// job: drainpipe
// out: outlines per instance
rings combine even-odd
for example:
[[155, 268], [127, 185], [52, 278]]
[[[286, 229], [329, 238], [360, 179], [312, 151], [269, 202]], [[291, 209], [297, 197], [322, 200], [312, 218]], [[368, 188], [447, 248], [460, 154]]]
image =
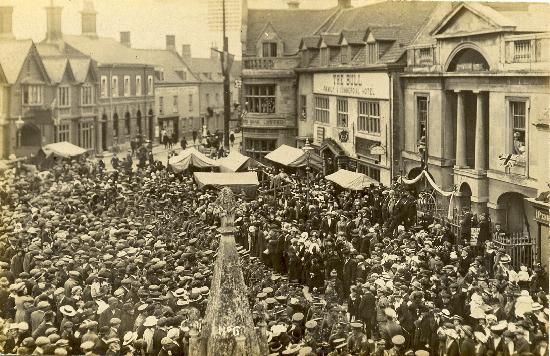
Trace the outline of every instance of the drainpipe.
[[[114, 124], [113, 106], [112, 93], [112, 75], [113, 65], [111, 65], [109, 71], [109, 79], [107, 84], [107, 88], [109, 95], [110, 115], [111, 122]], [[114, 149], [114, 142], [112, 142], [112, 146]], [[118, 133], [117, 135], [117, 142], [118, 140]], [[113, 127], [113, 132], [114, 130], [114, 125]]]
[[389, 117], [390, 117], [389, 123], [390, 129], [389, 143], [387, 142], [388, 149], [387, 152], [389, 152], [389, 163], [390, 163], [389, 167], [390, 173], [390, 187], [393, 181], [393, 126], [394, 114], [393, 116], [394, 111], [393, 88], [393, 78], [390, 71], [388, 73], [390, 86], [389, 87], [389, 93], [390, 113]]

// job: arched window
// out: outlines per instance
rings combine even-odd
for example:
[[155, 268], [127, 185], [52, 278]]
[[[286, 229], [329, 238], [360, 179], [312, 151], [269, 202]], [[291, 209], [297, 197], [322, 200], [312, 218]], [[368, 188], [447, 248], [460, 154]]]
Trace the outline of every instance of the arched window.
[[136, 114], [136, 116], [138, 132], [140, 135], [142, 132], [142, 121], [141, 112], [138, 110]]
[[472, 48], [467, 47], [460, 50], [454, 55], [448, 66], [447, 71], [450, 72], [472, 72], [487, 71], [491, 69], [487, 61], [482, 54], [478, 51]]

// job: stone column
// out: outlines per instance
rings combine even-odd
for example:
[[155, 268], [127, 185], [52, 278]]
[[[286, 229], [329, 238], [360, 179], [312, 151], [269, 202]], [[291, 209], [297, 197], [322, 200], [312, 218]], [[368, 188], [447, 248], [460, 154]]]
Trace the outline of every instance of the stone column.
[[456, 161], [455, 165], [460, 168], [466, 167], [466, 128], [465, 116], [464, 97], [464, 91], [455, 91], [457, 94], [457, 116], [456, 121], [457, 121], [456, 144]]
[[193, 329], [191, 329], [189, 333], [189, 346], [188, 355], [191, 356], [201, 356], [204, 354], [201, 349], [202, 346], [199, 338], [199, 334], [197, 330]]
[[487, 131], [486, 133], [485, 112], [485, 98], [483, 92], [476, 92], [476, 122], [475, 145], [475, 162], [474, 167], [476, 171], [483, 171], [487, 169], [486, 154], [487, 150], [486, 143], [486, 139]]

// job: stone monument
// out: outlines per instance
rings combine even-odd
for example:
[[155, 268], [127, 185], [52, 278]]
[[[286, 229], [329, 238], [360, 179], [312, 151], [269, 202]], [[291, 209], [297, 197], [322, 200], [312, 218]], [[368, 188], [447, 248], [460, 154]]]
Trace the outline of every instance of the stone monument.
[[221, 236], [210, 289], [210, 296], [200, 333], [195, 333], [190, 340], [190, 356], [251, 356], [262, 355], [267, 349], [266, 339], [260, 334], [265, 332], [265, 327], [256, 332], [247, 296], [247, 288], [245, 284], [240, 264], [234, 236], [234, 212], [237, 207], [237, 203], [232, 192], [229, 188], [223, 188], [219, 194], [216, 204], [222, 222], [220, 229]]

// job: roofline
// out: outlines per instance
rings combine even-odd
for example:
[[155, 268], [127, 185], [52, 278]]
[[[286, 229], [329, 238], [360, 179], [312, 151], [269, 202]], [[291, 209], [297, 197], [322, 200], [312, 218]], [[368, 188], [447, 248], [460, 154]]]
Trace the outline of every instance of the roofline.
[[201, 83], [197, 81], [198, 82], [157, 82], [154, 84], [158, 87], [165, 86], [171, 86], [169, 87], [178, 86], [185, 86], [198, 85]]
[[97, 62], [97, 66], [100, 67], [114, 68], [117, 67], [129, 67], [146, 68], [153, 69], [154, 71], [154, 66], [149, 64], [141, 64], [121, 63], [103, 63]]

